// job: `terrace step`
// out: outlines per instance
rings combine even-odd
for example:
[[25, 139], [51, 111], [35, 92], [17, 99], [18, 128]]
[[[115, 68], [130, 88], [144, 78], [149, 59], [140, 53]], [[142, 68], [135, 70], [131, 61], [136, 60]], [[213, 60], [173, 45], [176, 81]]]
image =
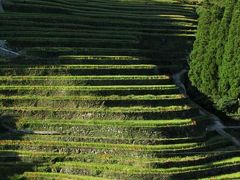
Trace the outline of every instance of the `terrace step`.
[[[71, 24], [69, 23], [65, 25], [61, 23], [57, 24], [49, 23], [44, 23], [38, 22], [40, 23], [24, 21], [19, 24], [18, 22], [5, 20], [0, 19], [0, 25], [6, 25], [10, 27], [25, 27], [30, 30], [32, 27], [39, 28], [45, 28], [49, 27], [53, 29], [59, 29], [71, 31], [71, 28], [88, 30], [92, 30], [97, 29], [100, 31], [111, 31], [109, 30], [118, 31], [130, 31], [135, 34], [139, 36], [143, 36], [168, 37], [180, 37], [193, 40], [195, 37], [196, 25], [195, 27], [191, 24], [187, 25], [184, 27], [180, 27], [177, 25], [168, 25], [168, 27], [146, 27], [139, 33], [139, 28], [126, 27], [118, 28], [110, 26], [110, 27], [97, 26], [95, 27], [84, 25]], [[104, 43], [103, 39], [97, 40], [95, 44], [93, 38], [91, 43], [86, 43], [87, 47], [91, 47], [90, 45], [96, 48], [100, 48], [102, 43], [106, 47], [111, 48], [111, 45], [116, 48], [118, 44], [122, 50], [126, 44], [130, 48], [138, 48], [140, 51], [142, 47], [140, 46], [142, 41], [129, 41], [123, 41], [116, 39], [117, 40], [111, 39], [106, 39], [110, 44]], [[24, 41], [24, 44], [20, 45], [20, 39], [14, 39], [9, 37], [8, 39], [11, 44], [16, 43], [20, 47], [29, 47], [27, 43], [30, 42], [36, 48], [38, 42], [40, 46], [42, 45], [47, 46], [48, 44], [43, 41], [39, 40], [34, 40], [34, 38], [28, 38], [28, 41]], [[75, 42], [70, 39], [71, 38], [63, 40], [59, 39], [54, 41], [49, 38], [45, 38], [47, 42], [48, 40], [53, 46], [58, 47], [62, 41], [66, 47], [82, 47]], [[169, 31], [167, 29], [175, 29]], [[159, 28], [155, 30], [154, 28]], [[59, 47], [64, 47], [63, 45]]]
[[116, 64], [120, 65], [141, 64], [147, 64], [152, 63], [150, 64], [164, 65], [168, 65], [170, 66], [174, 64], [174, 63], [179, 64], [183, 63], [186, 60], [184, 59], [176, 59], [172, 53], [172, 58], [168, 56], [167, 61], [164, 56], [163, 54], [162, 57], [163, 55], [162, 59], [159, 55], [158, 59], [153, 59], [141, 57], [129, 57], [125, 56], [121, 57], [107, 56], [109, 57], [97, 56], [77, 56], [79, 55], [71, 56], [60, 56], [59, 59], [56, 60], [56, 62], [58, 62], [61, 64], [108, 64], [112, 65]]
[[[62, 2], [62, 1], [42, 3], [42, 2], [27, 1], [28, 6], [31, 5], [34, 7], [34, 5], [42, 5], [43, 7], [41, 11], [45, 10], [45, 14], [47, 12], [55, 12], [55, 13], [59, 11], [61, 12], [65, 11], [68, 15], [67, 11], [71, 10], [76, 13], [79, 12], [83, 12], [90, 15], [94, 16], [101, 14], [112, 15], [118, 15], [121, 17], [123, 16], [128, 17], [128, 16], [132, 17], [141, 18], [140, 14], [144, 16], [149, 15], [153, 15], [156, 13], [166, 14], [167, 13], [180, 15], [178, 14], [184, 13], [190, 16], [191, 14], [193, 15], [194, 10], [195, 6], [191, 5], [181, 4], [177, 2], [176, 1], [171, 4], [164, 4], [164, 3], [156, 5], [157, 4], [144, 4], [146, 5], [139, 4], [138, 6], [131, 4], [126, 5], [128, 6], [122, 6], [125, 4], [121, 4], [116, 2], [111, 2], [111, 5], [104, 2], [98, 3], [100, 2], [91, 2], [89, 3], [72, 1], [70, 2]], [[20, 7], [24, 7], [24, 4], [15, 4], [20, 2], [12, 0], [7, 3], [8, 6], [11, 6], [13, 2], [14, 4], [15, 2], [14, 6], [19, 5]], [[21, 10], [25, 12], [28, 10], [25, 8], [20, 8], [23, 9]], [[129, 14], [129, 10], [134, 12], [130, 13]], [[54, 8], [54, 10], [53, 11], [50, 7]], [[55, 9], [59, 9], [58, 11]], [[94, 14], [93, 12], [94, 9]]]
[[[106, 17], [100, 18], [79, 17], [78, 15], [69, 15], [53, 14], [43, 14], [35, 13], [30, 16], [27, 15], [27, 13], [21, 13], [2, 13], [0, 23], [6, 22], [5, 26], [21, 20], [22, 23], [29, 26], [34, 24], [39, 26], [39, 25], [43, 26], [50, 25], [49, 27], [53, 27], [57, 25], [66, 28], [68, 25], [72, 28], [80, 29], [84, 29], [84, 27], [89, 27], [92, 29], [110, 29], [116, 27], [120, 30], [122, 29], [129, 30], [133, 29], [134, 30], [154, 29], [161, 28], [165, 28], [174, 29], [174, 27], [178, 29], [183, 28], [196, 29], [196, 21], [192, 21], [188, 22], [188, 20], [182, 21], [177, 20], [179, 19], [169, 18], [169, 19], [165, 17], [161, 19], [161, 16], [157, 21], [159, 22], [141, 22], [133, 20], [121, 20], [121, 19], [117, 22], [112, 19], [108, 18], [106, 22]], [[104, 26], [99, 26], [103, 24], [104, 22]], [[39, 21], [39, 24], [35, 23]], [[118, 25], [121, 23], [121, 26]], [[17, 24], [20, 25], [22, 24]]]
[[62, 64], [100, 64], [98, 65], [102, 64], [123, 65], [145, 64], [149, 64], [150, 63], [150, 59], [145, 57], [125, 56], [103, 56], [81, 55], [68, 55], [64, 56], [60, 56], [57, 60]]
[[145, 168], [138, 168], [129, 166], [115, 165], [106, 165], [94, 163], [90, 163], [72, 162], [56, 163], [53, 167], [56, 172], [61, 170], [62, 173], [71, 174], [76, 174], [85, 172], [92, 175], [96, 175], [104, 177], [105, 176], [110, 177], [120, 177], [124, 179], [128, 177], [133, 177], [137, 179], [140, 178], [147, 178], [151, 179], [159, 175], [162, 177], [165, 177], [171, 173], [170, 177], [181, 178], [185, 177], [190, 178], [199, 177], [208, 175], [212, 174], [211, 171], [214, 170], [214, 174], [218, 174], [224, 171], [224, 172], [231, 171], [231, 170], [236, 171], [240, 166], [240, 162], [239, 158], [231, 158], [213, 163], [196, 166], [192, 166], [184, 168], [180, 167], [172, 168], [168, 169], [164, 168], [155, 169]]
[[[43, 58], [49, 58], [47, 57], [55, 58], [60, 56], [71, 55], [80, 55], [78, 54], [84, 55], [88, 55], [90, 54], [94, 56], [98, 55], [109, 56], [117, 56], [120, 54], [123, 56], [142, 56], [155, 57], [164, 55], [166, 56], [162, 56], [166, 58], [169, 57], [166, 55], [170, 55], [172, 57], [176, 57], [180, 59], [185, 58], [187, 54], [185, 51], [170, 52], [169, 49], [164, 50], [160, 51], [159, 49], [155, 50], [141, 49], [143, 50], [128, 48], [130, 49], [120, 48], [84, 48], [74, 47], [76, 48], [68, 47], [52, 47], [47, 46], [43, 47], [39, 47], [25, 48], [25, 50], [26, 54], [30, 55], [36, 57], [35, 56]], [[178, 38], [184, 38], [179, 35], [180, 37]], [[182, 67], [181, 65], [178, 69]]]
[[137, 65], [141, 64], [142, 65], [146, 64], [147, 65], [151, 64], [158, 65], [160, 68], [161, 66], [168, 67], [166, 66], [172, 67], [172, 65], [177, 65], [181, 66], [183, 64], [187, 63], [186, 59], [182, 58], [183, 59], [176, 58], [174, 54], [170, 55], [173, 57], [169, 57], [171, 56], [167, 54], [166, 55], [162, 54], [163, 55], [158, 55], [157, 59], [142, 58], [136, 59], [128, 59], [127, 55], [122, 57], [126, 57], [126, 59], [121, 58], [115, 59], [114, 60], [114, 56], [108, 56], [113, 58], [111, 59], [106, 58], [102, 58], [95, 56], [91, 56], [94, 58], [92, 58], [88, 56], [62, 56], [54, 58], [33, 58], [17, 59], [11, 59], [3, 63], [4, 64], [9, 66], [13, 64], [17, 65], [18, 64], [24, 64], [29, 65], [31, 64], [36, 66], [39, 65], [53, 65], [51, 66], [58, 65], [77, 65], [81, 64], [92, 65], [110, 65], [108, 66], [115, 65]]
[[116, 163], [121, 164], [131, 165], [137, 167], [150, 167], [159, 168], [176, 167], [183, 166], [181, 167], [194, 166], [213, 162], [217, 160], [222, 160], [233, 157], [239, 155], [239, 150], [233, 149], [230, 151], [210, 151], [203, 153], [198, 152], [190, 154], [186, 153], [179, 156], [174, 155], [170, 158], [166, 157], [154, 158], [156, 157], [142, 157], [144, 158], [136, 157], [131, 157], [119, 156], [108, 155], [107, 158], [101, 154], [72, 154], [52, 152], [40, 152], [42, 151], [37, 152], [21, 151], [17, 150], [17, 151], [12, 150], [6, 151], [8, 150], [2, 151], [0, 149], [0, 162], [13, 162], [17, 160], [21, 160], [23, 162], [32, 162], [41, 163], [47, 160], [49, 161], [47, 162], [65, 161], [93, 162], [97, 163], [101, 163], [116, 164]]
[[8, 85], [10, 86], [0, 86], [0, 93], [9, 95], [8, 94], [12, 95], [17, 93], [17, 95], [29, 95], [36, 94], [44, 96], [48, 95], [59, 95], [64, 94], [65, 96], [68, 95], [76, 96], [83, 95], [95, 95], [104, 96], [117, 95], [121, 96], [132, 95], [166, 95], [177, 94], [180, 92], [177, 86], [175, 85], [147, 85], [143, 86], [139, 85], [111, 86], [12, 86]]
[[172, 82], [169, 76], [164, 75], [160, 76], [128, 76], [116, 76], [118, 75], [112, 76], [63, 76], [57, 75], [59, 76], [0, 76], [0, 85], [39, 85], [43, 85], [47, 83], [52, 85], [57, 84], [57, 85], [66, 83], [68, 85], [73, 84], [96, 85], [133, 85], [131, 84], [138, 85], [163, 85], [172, 84]]
[[227, 173], [226, 172], [222, 173], [222, 174], [210, 177], [201, 178], [200, 180], [209, 180], [214, 179], [219, 180], [234, 179], [238, 180], [236, 179], [240, 179], [240, 173], [239, 172], [231, 173]]
[[141, 157], [152, 156], [157, 157], [163, 154], [169, 154], [173, 153], [173, 154], [193, 152], [201, 152], [215, 149], [223, 146], [227, 146], [232, 143], [225, 140], [219, 139], [219, 140], [207, 145], [204, 143], [184, 143], [180, 144], [160, 145], [143, 145], [121, 144], [96, 143], [90, 142], [92, 143], [84, 142], [70, 142], [50, 141], [32, 140], [34, 141], [12, 140], [2, 140], [0, 146], [0, 150], [12, 150], [35, 151], [53, 152], [64, 153], [73, 153], [80, 154], [78, 153], [85, 154], [91, 153], [98, 154], [102, 154], [102, 153], [114, 155], [123, 155], [127, 157], [132, 157], [136, 156]]
[[127, 107], [136, 106], [145, 106], [143, 107], [149, 106], [153, 107], [160, 106], [167, 106], [172, 105], [179, 106], [190, 105], [189, 99], [179, 94], [174, 95], [147, 95], [139, 96], [135, 95], [125, 96], [37, 96], [25, 95], [19, 96], [21, 95], [15, 96], [12, 95], [8, 96], [0, 95], [0, 99], [5, 107], [10, 105], [19, 106], [44, 106], [59, 107], [64, 104], [67, 106], [77, 107], [102, 106], [111, 107], [116, 106], [120, 107], [129, 106]]
[[[48, 32], [43, 31], [45, 30], [44, 26], [42, 27], [33, 26], [28, 26], [28, 24], [25, 28], [22, 26], [18, 26], [18, 32], [12, 30], [19, 24], [12, 22], [11, 25], [5, 26], [1, 28], [1, 29], [3, 33], [4, 37], [11, 37], [11, 34], [15, 33], [21, 35], [21, 36], [32, 37], [38, 32], [38, 37], [43, 37], [45, 34], [45, 37], [50, 37], [54, 36], [59, 37], [84, 37], [95, 38], [116, 39], [124, 39], [137, 40], [139, 35], [140, 36], [144, 36], [149, 35], [157, 37], [162, 36], [162, 37], [166, 37], [166, 36], [170, 37], [175, 35], [176, 37], [181, 35], [187, 38], [188, 37], [191, 39], [190, 37], [194, 37], [194, 35], [196, 31], [196, 25], [195, 28], [188, 29], [180, 28], [175, 28], [171, 29], [167, 28], [149, 29], [145, 29], [144, 31], [140, 31], [132, 29], [130, 31], [127, 29], [121, 29], [121, 31], [119, 31], [113, 27], [113, 29], [106, 30], [102, 29], [88, 29], [91, 28], [85, 29], [84, 28], [78, 29], [70, 29], [68, 26], [64, 28], [58, 27], [48, 27]], [[31, 21], [30, 24], [32, 23]], [[71, 34], [68, 33], [70, 32]], [[62, 35], [65, 34], [64, 36]], [[87, 35], [85, 36], [82, 35]]]
[[[126, 33], [124, 34], [134, 34], [140, 36], [148, 35], [159, 37], [159, 36], [164, 37], [183, 37], [187, 39], [194, 39], [197, 26], [192, 23], [183, 23], [181, 22], [177, 24], [166, 24], [160, 23], [162, 24], [155, 27], [152, 25], [145, 26], [141, 27], [129, 27], [128, 26], [124, 27], [112, 26], [113, 25], [106, 26], [94, 25], [96, 26], [67, 23], [49, 23], [45, 22], [27, 21], [21, 21], [21, 25], [17, 20], [14, 20], [0, 19], [0, 25], [14, 28], [18, 27], [21, 29], [25, 28], [26, 30], [30, 30], [33, 28], [44, 28], [59, 29], [62, 31], [68, 31], [70, 32], [74, 30], [72, 29], [81, 29], [89, 31], [97, 30], [100, 31], [112, 31], [119, 32], [121, 31]], [[77, 46], [75, 47], [79, 47], [81, 46]], [[136, 47], [140, 47], [142, 46], [138, 46]], [[2, 29], [5, 30], [7, 29]]]
[[[51, 38], [50, 35], [58, 37], [69, 37], [69, 32], [74, 35], [70, 37], [88, 37], [91, 39], [97, 38], [108, 39], [108, 40], [113, 39], [139, 41], [139, 37], [145, 38], [145, 36], [149, 37], [162, 38], [177, 38], [189, 40], [195, 39], [196, 27], [192, 28], [188, 27], [189, 28], [179, 28], [175, 27], [175, 29], [164, 28], [152, 29], [145, 29], [141, 31], [126, 28], [121, 30], [112, 28], [113, 29], [90, 29], [90, 27], [86, 28], [81, 27], [81, 30], [77, 29], [72, 29], [68, 25], [62, 26], [62, 24], [55, 24], [55, 26], [52, 24], [45, 24], [41, 23], [37, 24], [33, 22], [22, 22], [22, 24], [12, 22], [10, 23], [7, 21], [0, 21], [0, 25], [5, 23], [10, 25], [1, 28], [4, 35], [6, 34], [5, 38], [9, 36], [10, 39], [10, 33], [18, 33], [24, 35], [24, 32], [29, 32], [24, 36], [30, 37], [34, 37], [35, 33], [38, 33], [38, 37], [37, 35], [36, 38], [47, 37]], [[48, 29], [48, 34], [40, 34], [46, 29], [46, 25]], [[17, 25], [18, 31], [12, 31]], [[33, 26], [29, 26], [30, 23]], [[65, 33], [67, 35], [62, 35]], [[111, 34], [112, 36], [108, 35]], [[42, 26], [38, 26], [41, 25], [42, 24]]]
[[[62, 142], [60, 141], [69, 142], [92, 142], [99, 143], [120, 144], [134, 144], [139, 145], [143, 144], [150, 145], [171, 144], [184, 143], [189, 143], [198, 142], [200, 143], [207, 140], [206, 136], [193, 137], [167, 138], [153, 138], [155, 137], [149, 138], [147, 137], [143, 138], [135, 137], [137, 138], [131, 137], [108, 137], [100, 136], [100, 135], [95, 137], [93, 136], [83, 136], [80, 134], [72, 135], [64, 134], [66, 132], [62, 132], [63, 134], [59, 135], [43, 135], [29, 134], [21, 135], [21, 140], [27, 141], [38, 140], [45, 141], [43, 140], [50, 141], [57, 141]], [[16, 134], [10, 133], [8, 134], [0, 134], [0, 139], [17, 140], [18, 140], [20, 134]], [[59, 124], [60, 128], [61, 124]]]
[[22, 178], [30, 180], [43, 180], [41, 179], [48, 180], [53, 180], [57, 178], [57, 179], [66, 180], [70, 180], [68, 179], [75, 180], [109, 180], [105, 177], [103, 178], [99, 177], [89, 176], [73, 175], [70, 175], [61, 173], [57, 173], [41, 172], [24, 172], [24, 174], [23, 175], [19, 175], [18, 178]]
[[135, 40], [107, 39], [94, 39], [74, 38], [62, 38], [56, 37], [58, 38], [52, 37], [51, 38], [45, 37], [38, 38], [34, 37], [19, 37], [15, 38], [11, 37], [5, 37], [9, 44], [14, 44], [16, 48], [17, 47], [25, 48], [26, 47], [31, 47], [48, 46], [67, 47], [65, 46], [72, 47], [81, 47], [83, 46], [87, 48], [87, 47], [96, 48], [101, 47], [101, 48], [105, 47], [118, 48], [124, 47], [135, 48], [139, 47], [139, 41]]
[[[56, 174], [57, 177], [64, 177], [63, 173], [67, 177], [74, 177], [73, 175], [79, 174], [91, 176], [106, 177], [110, 178], [114, 177], [118, 177], [122, 179], [126, 179], [130, 177], [133, 177], [137, 179], [142, 178], [154, 178], [155, 176], [168, 177], [170, 176], [176, 178], [180, 178], [187, 177], [189, 178], [200, 177], [208, 176], [212, 174], [222, 174], [221, 172], [237, 171], [239, 167], [239, 158], [229, 158], [221, 161], [208, 164], [193, 166], [182, 168], [177, 167], [175, 168], [167, 169], [165, 168], [151, 169], [148, 167], [137, 167], [124, 165], [114, 164], [105, 164], [105, 165], [97, 163], [75, 162], [57, 162], [52, 165], [45, 165], [45, 168], [50, 167], [53, 172], [44, 172], [44, 165], [38, 169], [43, 172], [33, 172], [29, 173], [38, 175], [39, 173], [41, 178], [41, 174], [47, 175], [48, 178]], [[27, 167], [31, 169], [32, 164], [27, 164], [21, 163], [17, 164], [9, 163], [4, 163], [7, 165], [3, 167], [0, 163], [0, 168], [5, 169], [15, 165], [16, 168], [22, 170], [27, 168]], [[210, 173], [212, 169], [215, 169], [214, 173]], [[81, 178], [85, 176], [78, 176]]]
[[65, 75], [65, 74], [70, 75], [154, 75], [159, 71], [164, 72], [164, 70], [167, 71], [170, 67], [158, 67], [154, 65], [72, 65], [44, 66], [32, 66], [20, 65], [16, 65], [13, 67], [5, 66], [1, 66], [0, 69], [0, 73], [3, 75], [9, 74], [16, 75], [62, 75], [60, 74]]
[[[87, 117], [81, 117], [84, 119], [74, 120], [52, 119], [41, 120], [34, 118], [24, 119], [19, 119], [16, 123], [16, 127], [20, 130], [24, 129], [30, 132], [37, 131], [58, 132], [63, 135], [69, 135], [86, 137], [86, 136], [95, 138], [96, 136], [105, 138], [111, 135], [113, 139], [114, 138], [135, 138], [139, 139], [139, 137], [143, 135], [147, 138], [153, 138], [155, 143], [156, 138], [159, 143], [159, 138], [163, 137], [174, 138], [178, 137], [180, 138], [184, 138], [187, 136], [200, 136], [204, 130], [201, 126], [201, 124], [204, 124], [206, 119], [203, 117], [198, 117], [190, 119], [162, 120], [121, 120], [120, 118], [127, 118], [125, 117], [115, 117], [120, 119], [119, 120], [107, 119], [98, 119], [86, 120]], [[14, 120], [8, 119], [7, 117], [3, 120], [4, 124], [11, 124], [10, 125], [15, 123]]]
[[[125, 42], [125, 43], [129, 42], [129, 45], [138, 43], [139, 42], [137, 36], [140, 33], [129, 32], [125, 32], [125, 34], [121, 33], [116, 33], [116, 31], [107, 30], [102, 32], [101, 31], [100, 29], [99, 31], [89, 30], [88, 32], [84, 32], [87, 30], [73, 30], [69, 29], [69, 31], [72, 31], [70, 35], [66, 30], [58, 28], [54, 28], [55, 32], [51, 32], [51, 29], [49, 32], [45, 32], [39, 31], [42, 27], [36, 28], [32, 27], [28, 27], [28, 31], [21, 31], [21, 27], [18, 32], [14, 31], [10, 28], [12, 26], [8, 26], [3, 28], [0, 36], [1, 38], [5, 38], [13, 42], [17, 42], [21, 39], [26, 38], [29, 40], [34, 37], [37, 38], [65, 38], [67, 41], [67, 38], [74, 40], [74, 38], [86, 40], [85, 38], [88, 37], [92, 42], [95, 38], [96, 41], [103, 40], [105, 40], [111, 42], [111, 43], [115, 42], [115, 43], [119, 41], [116, 40], [122, 40], [120, 41], [119, 42]], [[165, 34], [168, 35], [181, 34], [192, 35], [196, 33], [196, 29], [170, 29], [166, 28], [166, 29], [162, 28], [153, 33], [164, 36]], [[13, 40], [13, 36], [18, 36], [17, 41]], [[144, 34], [142, 35], [147, 35], [147, 29], [146, 32], [141, 32]]]
[[37, 38], [41, 37], [50, 38], [54, 37], [57, 38], [82, 38], [86, 39], [87, 36], [89, 40], [90, 39], [105, 39], [110, 40], [110, 39], [130, 41], [137, 41], [137, 39], [135, 35], [118, 34], [113, 32], [113, 34], [104, 33], [104, 34], [101, 33], [97, 34], [96, 31], [88, 32], [81, 30], [73, 30], [70, 35], [69, 32], [65, 30], [60, 31], [60, 28], [58, 32], [57, 29], [54, 30], [56, 30], [55, 32], [50, 30], [50, 31], [47, 32], [41, 31], [41, 28], [32, 29], [31, 31], [23, 30], [20, 29], [19, 31], [10, 30], [10, 28], [8, 27], [4, 27], [1, 32], [0, 38], [12, 38], [14, 35], [18, 37], [33, 37]]
[[104, 108], [106, 107], [100, 108], [102, 107], [95, 108], [89, 107], [91, 108], [72, 108], [74, 107], [68, 108], [54, 108], [50, 106], [48, 107], [26, 107], [22, 106], [16, 107], [0, 107], [0, 112], [4, 115], [12, 114], [11, 115], [16, 114], [26, 116], [46, 117], [50, 117], [50, 118], [55, 116], [57, 118], [66, 117], [70, 118], [75, 116], [80, 117], [87, 117], [89, 116], [95, 118], [100, 118], [98, 117], [107, 118], [112, 118], [110, 117], [120, 118], [124, 117], [131, 118], [135, 117], [139, 118], [148, 119], [162, 119], [185, 118], [190, 118], [199, 115], [199, 109], [196, 107], [185, 106], [181, 106], [151, 107], [134, 106], [130, 107], [110, 107]]
[[71, 34], [67, 31], [63, 29], [49, 29], [49, 31], [48, 32], [42, 31], [41, 32], [42, 28], [36, 28], [32, 27], [32, 28], [28, 30], [26, 28], [25, 30], [20, 28], [19, 31], [10, 30], [10, 27], [6, 26], [2, 29], [0, 37], [8, 37], [10, 38], [14, 36], [14, 35], [20, 37], [43, 37], [48, 38], [46, 37], [52, 38], [50, 37], [67, 38], [82, 38], [86, 39], [87, 36], [90, 39], [113, 39], [137, 41], [137, 39], [136, 35], [129, 33], [130, 34], [119, 33], [119, 34], [113, 31], [112, 32], [114, 33], [108, 33], [112, 31], [99, 32], [98, 30], [88, 31], [80, 29], [76, 29], [71, 31]]

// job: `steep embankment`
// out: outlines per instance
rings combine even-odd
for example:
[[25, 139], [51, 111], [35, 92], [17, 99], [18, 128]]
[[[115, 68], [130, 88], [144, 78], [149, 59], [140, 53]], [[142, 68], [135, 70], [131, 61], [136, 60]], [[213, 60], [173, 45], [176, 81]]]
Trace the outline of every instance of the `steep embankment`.
[[226, 112], [230, 116], [239, 120], [240, 106], [240, 54], [240, 29], [239, 31], [240, 23], [240, 0], [224, 0], [220, 1], [216, 0], [206, 0], [199, 9], [199, 24], [197, 37], [191, 57], [190, 66], [190, 71], [189, 76], [194, 85], [203, 93], [212, 98], [217, 108]]
[[[23, 56], [15, 59], [7, 59], [1, 64], [0, 71], [1, 126], [4, 131], [0, 135], [0, 169], [1, 177], [16, 175], [29, 179], [183, 179], [206, 178], [215, 175], [233, 177], [239, 176], [238, 171], [240, 167], [239, 150], [229, 141], [220, 136], [215, 132], [207, 133], [206, 128], [210, 121], [210, 117], [201, 114], [196, 106], [180, 92], [178, 87], [173, 83], [170, 76], [172, 72], [179, 71], [186, 63], [186, 58], [192, 45], [197, 25], [194, 6], [187, 4], [181, 4], [176, 1], [151, 2], [139, 1], [96, 0], [92, 1], [78, 0], [56, 0], [52, 1], [34, 0], [8, 0], [5, 5], [6, 13], [0, 15], [0, 38], [8, 41], [9, 45], [22, 51]], [[45, 132], [40, 135], [34, 132]]]

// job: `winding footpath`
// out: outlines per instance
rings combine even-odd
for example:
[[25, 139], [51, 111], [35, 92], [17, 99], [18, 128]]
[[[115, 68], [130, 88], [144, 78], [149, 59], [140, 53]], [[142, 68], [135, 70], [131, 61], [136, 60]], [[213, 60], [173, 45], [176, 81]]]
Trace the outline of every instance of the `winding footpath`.
[[[227, 127], [224, 125], [223, 124], [220, 118], [213, 114], [209, 112], [205, 109], [200, 106], [196, 103], [194, 101], [190, 100], [192, 103], [200, 109], [200, 113], [203, 115], [206, 115], [210, 117], [210, 119], [212, 119], [214, 123], [205, 130], [208, 131], [215, 131], [219, 134], [225, 138], [229, 139], [233, 144], [239, 147], [240, 147], [240, 141], [235, 137], [231, 135], [225, 131], [223, 130], [226, 129], [232, 128], [236, 129], [240, 127], [238, 126], [231, 126]], [[172, 77], [175, 84], [179, 87], [180, 87], [180, 91], [187, 97], [189, 97], [187, 93], [185, 85], [182, 83], [182, 79], [184, 75], [188, 72], [186, 69], [184, 69], [178, 73], [174, 74]]]
[[16, 57], [20, 55], [19, 53], [12, 51], [6, 48], [5, 43], [5, 41], [1, 40], [0, 41], [0, 55], [4, 56], [5, 57]]

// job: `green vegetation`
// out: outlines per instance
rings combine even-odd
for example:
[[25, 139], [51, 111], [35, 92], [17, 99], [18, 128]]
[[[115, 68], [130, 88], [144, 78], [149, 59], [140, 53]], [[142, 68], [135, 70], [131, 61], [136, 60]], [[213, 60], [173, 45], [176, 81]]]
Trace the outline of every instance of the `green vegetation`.
[[231, 174], [216, 176], [208, 178], [201, 179], [204, 180], [209, 180], [213, 179], [220, 180], [229, 180], [227, 179], [231, 180], [229, 179], [233, 180], [236, 179], [236, 180], [240, 178], [240, 173], [239, 172]]
[[211, 117], [202, 114], [196, 106], [179, 89], [172, 81], [171, 75], [186, 66], [188, 56], [195, 38], [197, 23], [195, 10], [200, 0], [64, 0], [5, 0], [3, 6], [6, 12], [0, 14], [0, 39], [6, 39], [8, 47], [20, 52], [21, 56], [14, 58], [0, 58], [0, 179], [62, 180], [141, 179], [163, 179], [170, 180], [218, 177], [226, 174], [230, 177], [236, 177], [240, 167], [239, 150], [232, 143], [215, 132], [207, 132], [206, 128], [211, 124]]
[[240, 107], [239, 101], [240, 93], [240, 78], [239, 76], [240, 72], [239, 59], [240, 59], [238, 46], [240, 41], [238, 27], [240, 26], [239, 22], [240, 14], [239, 15], [240, 2], [237, 0], [216, 1], [212, 0], [206, 0], [198, 10], [200, 16], [199, 21], [199, 26], [197, 35], [197, 39], [194, 45], [194, 48], [191, 55], [190, 66], [190, 71], [189, 75], [192, 82], [199, 90], [211, 98], [219, 109], [224, 111], [227, 113], [239, 113]]

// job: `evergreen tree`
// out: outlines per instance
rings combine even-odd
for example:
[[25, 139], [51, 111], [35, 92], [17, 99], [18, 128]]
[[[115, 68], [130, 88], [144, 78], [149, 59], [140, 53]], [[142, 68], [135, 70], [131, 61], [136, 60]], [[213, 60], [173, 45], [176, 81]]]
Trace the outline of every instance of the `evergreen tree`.
[[189, 76], [194, 86], [199, 87], [201, 86], [202, 82], [200, 76], [202, 67], [202, 63], [204, 59], [204, 55], [206, 52], [206, 48], [205, 48], [208, 44], [209, 38], [208, 34], [210, 33], [210, 29], [209, 27], [211, 23], [210, 19], [209, 18], [210, 15], [209, 4], [207, 0], [198, 10], [199, 18], [199, 28], [197, 34], [197, 38], [194, 44], [194, 46], [193, 50], [191, 54], [190, 63], [189, 61], [190, 67]]
[[197, 87], [203, 93], [212, 98], [212, 99], [220, 109], [233, 113], [237, 112], [239, 108], [240, 88], [240, 0], [206, 0], [203, 4], [203, 6], [199, 8], [199, 24], [196, 41], [195, 41], [189, 64], [190, 66], [189, 77], [193, 85]]
[[225, 48], [225, 52], [222, 65], [221, 64], [220, 70], [220, 74], [219, 89], [221, 97], [225, 99], [232, 99], [236, 101], [240, 96], [240, 1], [238, 1], [235, 6], [233, 13], [232, 21], [231, 21], [229, 34], [227, 43], [226, 44]]

